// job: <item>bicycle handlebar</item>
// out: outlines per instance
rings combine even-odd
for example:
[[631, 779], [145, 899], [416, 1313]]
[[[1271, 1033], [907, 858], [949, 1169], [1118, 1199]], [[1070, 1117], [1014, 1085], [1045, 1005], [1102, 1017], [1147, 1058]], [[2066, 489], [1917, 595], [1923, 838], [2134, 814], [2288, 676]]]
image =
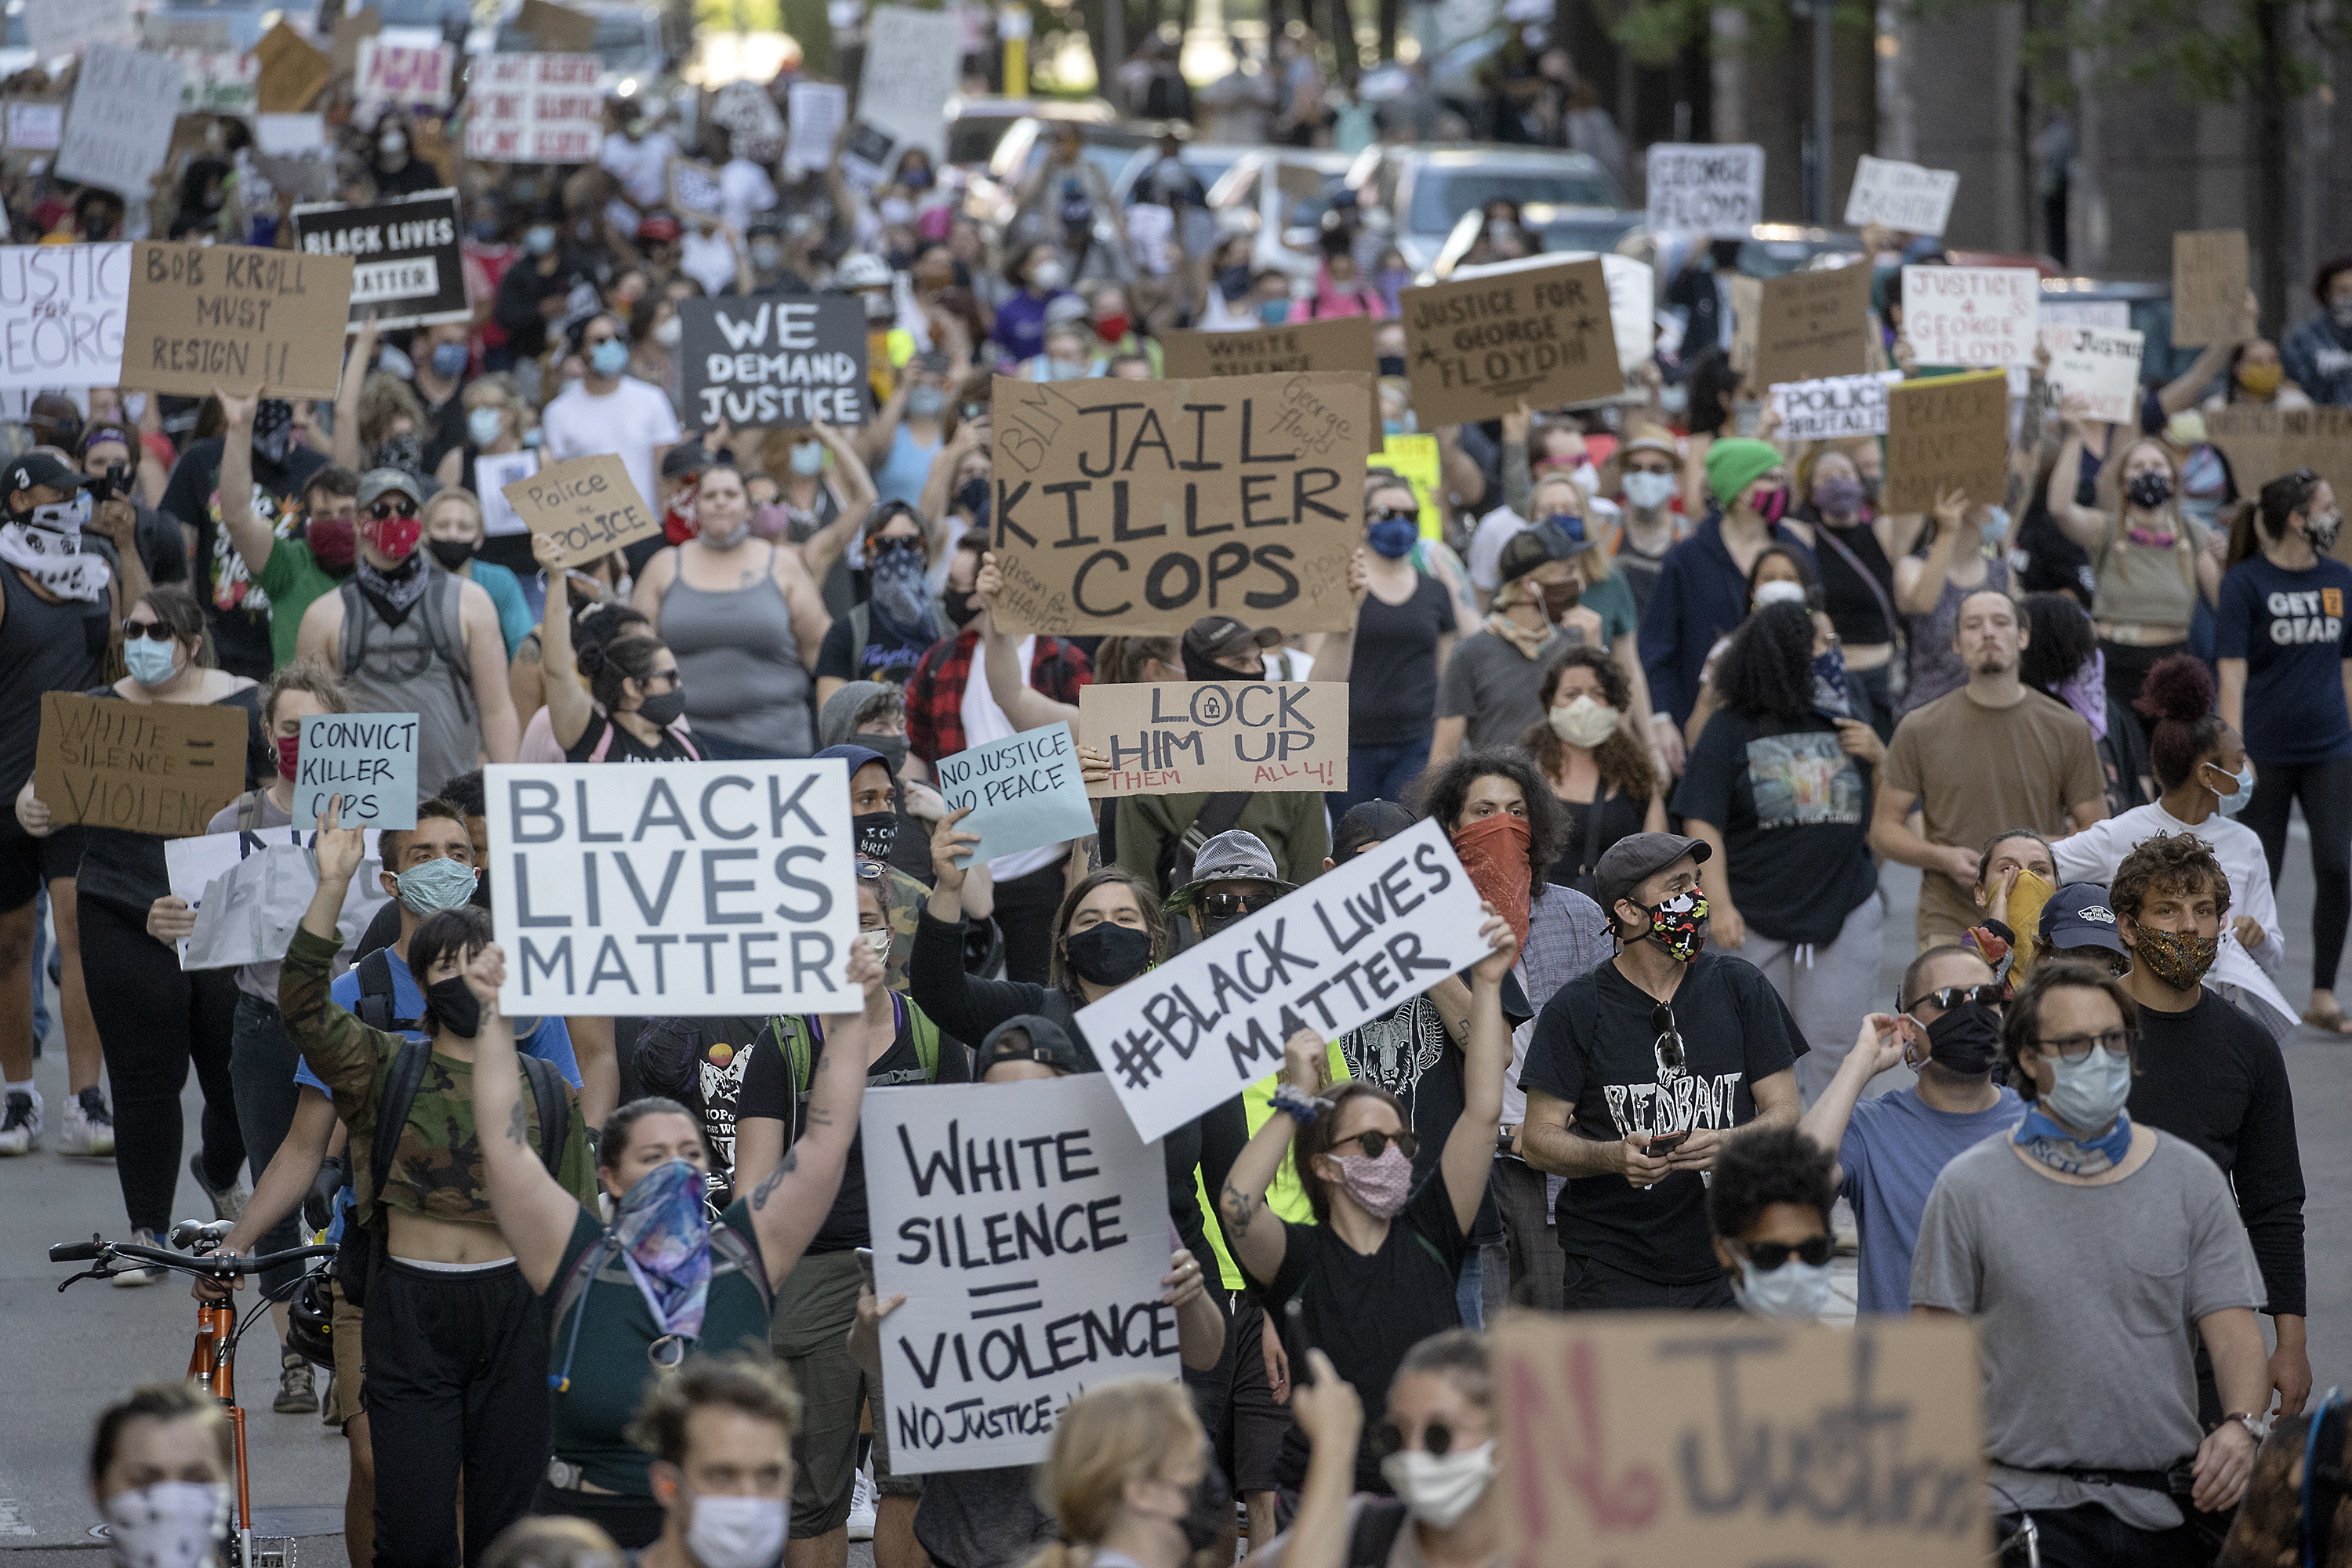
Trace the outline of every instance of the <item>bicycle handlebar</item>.
[[48, 1258], [53, 1263], [94, 1261], [100, 1257], [101, 1244], [95, 1240], [89, 1242], [55, 1244], [48, 1250]]
[[332, 1258], [339, 1249], [334, 1244], [320, 1244], [261, 1255], [193, 1255], [129, 1243], [110, 1243], [96, 1241], [54, 1245], [48, 1251], [51, 1262], [83, 1262], [111, 1258], [131, 1259], [205, 1278], [228, 1279], [265, 1272], [277, 1268], [314, 1258]]

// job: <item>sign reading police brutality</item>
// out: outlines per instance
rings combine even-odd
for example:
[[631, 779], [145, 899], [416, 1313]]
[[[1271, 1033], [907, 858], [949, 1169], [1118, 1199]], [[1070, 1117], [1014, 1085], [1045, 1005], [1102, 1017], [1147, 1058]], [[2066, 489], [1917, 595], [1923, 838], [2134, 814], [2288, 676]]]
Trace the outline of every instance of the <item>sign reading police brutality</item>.
[[1210, 380], [1139, 382], [1095, 379], [1046, 384], [996, 377], [992, 397], [995, 546], [1005, 579], [993, 613], [998, 629], [1024, 634], [1179, 634], [1206, 614], [1221, 611], [1293, 632], [1348, 629], [1355, 621], [1346, 567], [1360, 538], [1367, 414], [1360, 384], [1353, 376], [1307, 373]]
[[1624, 382], [1613, 333], [1606, 274], [1601, 259], [1590, 258], [1407, 289], [1401, 298], [1413, 406], [1424, 426], [1437, 426], [1486, 420], [1514, 413], [1521, 400], [1539, 408], [1608, 398], [1623, 392]]
[[1925, 236], [1943, 235], [1959, 180], [1958, 172], [1930, 169], [1903, 161], [1882, 159], [1865, 153], [1860, 156], [1845, 211], [1844, 223], [1856, 227], [1874, 223], [1900, 231]]
[[1760, 289], [1754, 357], [1749, 374], [1752, 382], [1764, 385], [1861, 374], [1869, 368], [1871, 268], [1863, 265], [1826, 270], [1793, 273], [1764, 281]]
[[416, 826], [418, 717], [414, 714], [332, 714], [305, 716], [302, 722], [290, 822], [297, 827], [321, 823], [331, 797], [340, 796], [339, 826], [406, 829]]
[[1328, 1040], [1379, 1016], [1487, 955], [1481, 900], [1436, 821], [1425, 819], [1082, 1009], [1076, 1018], [1140, 1136], [1150, 1141], [1211, 1110], [1283, 1065], [1284, 1042], [1300, 1028], [1312, 1028]]
[[406, 201], [356, 207], [331, 204], [297, 205], [292, 212], [299, 249], [309, 255], [349, 257], [355, 262], [347, 330], [359, 331], [372, 310], [381, 330], [469, 320], [455, 189], [425, 192]]
[[883, 1377], [891, 1468], [903, 1475], [1033, 1464], [1045, 1458], [1061, 1409], [1086, 1388], [1131, 1377], [1179, 1377], [1176, 1309], [1159, 1300], [1171, 1254], [1165, 1163], [1160, 1150], [1139, 1140], [1101, 1074], [1007, 1084], [906, 1087], [868, 1090], [861, 1111], [866, 1196], [872, 1220], [875, 1285], [879, 1295], [908, 1298], [882, 1324]]
[[971, 807], [959, 828], [980, 836], [981, 842], [971, 850], [968, 864], [1082, 837], [1097, 831], [1068, 723], [1056, 722], [940, 758], [933, 768], [949, 812]]
[[170, 703], [135, 703], [51, 690], [43, 693], [34, 773], [36, 795], [49, 808], [58, 826], [83, 824], [173, 837], [205, 834], [212, 816], [244, 791], [247, 719], [242, 709]]
[[1500, 1531], [1498, 1559], [1518, 1568], [1583, 1568], [1587, 1564], [1801, 1564], [1807, 1568], [1978, 1568], [1994, 1556], [1984, 1472], [1979, 1369], [1974, 1331], [1962, 1318], [1925, 1321], [1864, 1315], [1850, 1330], [1739, 1315], [1655, 1312], [1507, 1315], [1494, 1333]]
[[650, 511], [619, 457], [595, 455], [566, 460], [504, 486], [500, 493], [531, 532], [555, 534], [564, 548], [563, 567], [577, 566], [661, 531], [660, 520]]
[[1830, 440], [1886, 433], [1889, 388], [1904, 380], [1900, 372], [1886, 372], [1772, 384], [1769, 389], [1772, 405], [1780, 416], [1780, 436], [1786, 440]]
[[818, 421], [837, 426], [860, 426], [868, 421], [866, 321], [861, 302], [853, 298], [811, 296], [793, 299], [690, 298], [678, 303], [687, 416], [707, 427], [722, 421], [735, 428], [803, 427]]
[[2112, 423], [2137, 422], [2139, 411], [2139, 375], [2143, 349], [2143, 333], [2131, 329], [2115, 330], [2087, 327], [2045, 327], [2041, 333], [2051, 352], [2047, 378], [2051, 387], [2062, 395], [2081, 393], [2088, 401], [2088, 417]]
[[1099, 796], [1210, 791], [1336, 791], [1348, 787], [1348, 683], [1265, 683], [1232, 682], [1091, 685], [1080, 690], [1081, 721], [1086, 743], [1111, 760], [1110, 779], [1087, 792]]
[[1357, 316], [1235, 331], [1169, 331], [1161, 336], [1165, 376], [1181, 380], [1314, 372], [1359, 373], [1366, 377], [1368, 450], [1378, 451], [1382, 429], [1375, 387], [1379, 366], [1369, 316]]
[[0, 247], [0, 388], [12, 390], [117, 385], [120, 382], [132, 248], [129, 243]]
[[2039, 277], [2032, 268], [1985, 268], [1910, 265], [1903, 268], [1903, 331], [1921, 365], [1980, 367], [2030, 364], [2034, 356], [2039, 313]]
[[1765, 149], [1756, 144], [1656, 144], [1652, 145], [1646, 156], [1647, 226], [1654, 233], [1680, 234], [1738, 233], [1761, 221]]
[[333, 397], [337, 392], [354, 265], [351, 258], [247, 247], [140, 242], [135, 247], [127, 306], [122, 373], [124, 383], [154, 392], [203, 396], [216, 384], [245, 391], [265, 383], [272, 397]]
[[845, 978], [846, 956], [858, 931], [846, 766], [838, 759], [724, 763], [666, 763], [621, 767], [598, 764], [492, 765], [486, 775], [497, 937], [509, 957], [501, 1004], [512, 1016], [716, 1016], [844, 1012], [864, 1005]]
[[2008, 407], [2007, 373], [1992, 372], [1902, 382], [1889, 388], [1884, 508], [1892, 513], [1933, 511], [1938, 494], [1954, 489], [1962, 490], [1973, 505], [1998, 505], [2006, 492]]

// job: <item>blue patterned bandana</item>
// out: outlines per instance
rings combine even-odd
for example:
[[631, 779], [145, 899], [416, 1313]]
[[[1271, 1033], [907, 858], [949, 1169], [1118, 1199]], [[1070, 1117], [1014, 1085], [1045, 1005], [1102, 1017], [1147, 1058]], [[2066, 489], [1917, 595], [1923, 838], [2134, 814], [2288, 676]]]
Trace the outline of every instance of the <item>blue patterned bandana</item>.
[[2120, 1163], [2129, 1147], [2133, 1131], [2127, 1114], [2118, 1113], [2110, 1133], [2091, 1142], [2079, 1141], [2038, 1108], [2029, 1110], [2013, 1134], [2013, 1141], [2035, 1160], [2063, 1173], [2084, 1176], [2099, 1174]]
[[622, 1197], [614, 1232], [627, 1268], [662, 1331], [698, 1339], [704, 1319], [711, 1271], [711, 1247], [704, 1198], [705, 1173], [684, 1160], [672, 1160], [639, 1179]]

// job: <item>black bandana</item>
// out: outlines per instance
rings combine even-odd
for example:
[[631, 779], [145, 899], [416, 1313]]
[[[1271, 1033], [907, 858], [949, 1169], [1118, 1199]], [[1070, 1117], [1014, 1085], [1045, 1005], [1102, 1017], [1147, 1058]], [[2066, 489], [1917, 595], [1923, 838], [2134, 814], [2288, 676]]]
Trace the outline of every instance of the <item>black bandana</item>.
[[428, 585], [427, 555], [416, 551], [389, 573], [380, 571], [362, 556], [355, 562], [354, 580], [387, 622], [395, 626], [403, 624], [410, 611], [422, 598]]
[[257, 404], [253, 416], [251, 444], [254, 451], [273, 464], [282, 465], [290, 452], [293, 440], [293, 412], [290, 403], [278, 399], [263, 399]]

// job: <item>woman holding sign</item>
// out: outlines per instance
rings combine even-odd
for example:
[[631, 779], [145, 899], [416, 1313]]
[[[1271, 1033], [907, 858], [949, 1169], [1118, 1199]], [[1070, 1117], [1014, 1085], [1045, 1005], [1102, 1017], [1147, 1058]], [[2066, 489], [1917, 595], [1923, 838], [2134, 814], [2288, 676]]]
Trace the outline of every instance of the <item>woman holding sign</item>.
[[[568, 762], [666, 762], [702, 760], [683, 723], [685, 697], [677, 658], [658, 638], [635, 632], [573, 652], [568, 595], [555, 592], [548, 596], [541, 628], [545, 700], [552, 735]], [[553, 581], [561, 578], [563, 546], [555, 534], [536, 531], [530, 539], [534, 554]]]

